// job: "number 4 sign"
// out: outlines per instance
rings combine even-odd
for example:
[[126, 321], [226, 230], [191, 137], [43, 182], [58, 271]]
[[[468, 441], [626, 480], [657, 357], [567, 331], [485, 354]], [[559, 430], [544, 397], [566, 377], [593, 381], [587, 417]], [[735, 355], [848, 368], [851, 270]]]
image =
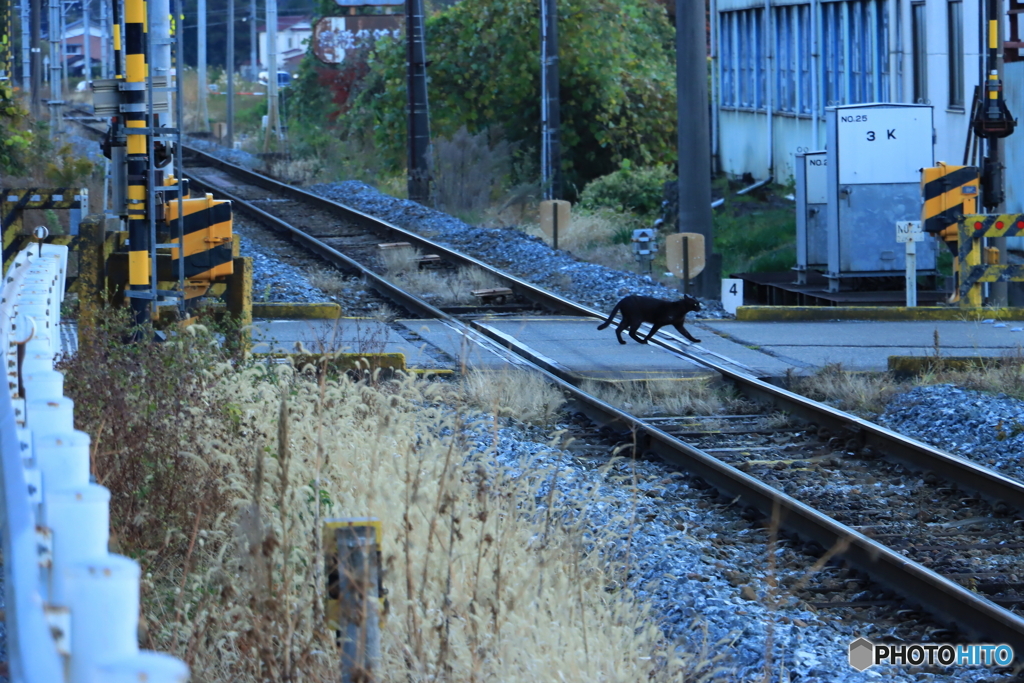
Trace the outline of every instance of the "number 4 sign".
[[738, 306], [743, 305], [743, 279], [722, 279], [721, 299], [723, 307], [728, 313], [735, 314]]

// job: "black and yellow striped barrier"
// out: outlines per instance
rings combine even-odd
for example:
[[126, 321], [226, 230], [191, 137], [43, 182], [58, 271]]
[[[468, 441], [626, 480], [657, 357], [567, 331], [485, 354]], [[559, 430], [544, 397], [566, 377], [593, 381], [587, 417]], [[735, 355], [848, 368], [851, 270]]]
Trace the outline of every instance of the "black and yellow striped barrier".
[[78, 231], [78, 223], [88, 211], [88, 190], [83, 188], [3, 188], [0, 191], [0, 230], [2, 237], [2, 272], [6, 272], [14, 258], [27, 244], [36, 241], [31, 232], [38, 223], [26, 225], [25, 221], [26, 211], [37, 211], [41, 222], [46, 220], [44, 211], [79, 211], [78, 216], [72, 215], [69, 221], [69, 229], [66, 234], [61, 234], [60, 226], [48, 225], [51, 235], [44, 241], [51, 244], [71, 244]]
[[[231, 202], [226, 200], [214, 200], [211, 193], [202, 197], [182, 199], [183, 220], [184, 268], [186, 300], [205, 294], [214, 280], [224, 278], [233, 273], [232, 235], [232, 221]], [[178, 199], [173, 199], [165, 205], [165, 215], [168, 226], [177, 238]], [[179, 271], [179, 249], [171, 248], [171, 274], [176, 275]]]
[[922, 169], [922, 190], [924, 202], [922, 213], [922, 227], [925, 232], [936, 234], [942, 233], [952, 225], [955, 229], [942, 236], [956, 240], [956, 226], [960, 217], [966, 214], [973, 214], [978, 210], [976, 205], [980, 184], [980, 176], [976, 166], [954, 166], [939, 162], [938, 166]]
[[1024, 214], [973, 214], [963, 216], [958, 225], [959, 232], [958, 259], [959, 285], [958, 290], [961, 308], [975, 308], [981, 305], [980, 283], [1024, 281], [1024, 265], [998, 265], [998, 254], [984, 249], [986, 263], [982, 263], [983, 250], [980, 244], [982, 238], [1014, 237], [1024, 234]]

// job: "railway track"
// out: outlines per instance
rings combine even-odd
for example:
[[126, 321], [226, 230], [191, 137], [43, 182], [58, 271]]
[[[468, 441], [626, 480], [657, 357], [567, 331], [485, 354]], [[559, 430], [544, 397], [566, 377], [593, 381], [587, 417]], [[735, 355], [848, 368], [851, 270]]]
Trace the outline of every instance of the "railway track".
[[[336, 266], [363, 274], [368, 284], [415, 315], [434, 318], [519, 365], [534, 365], [574, 400], [580, 414], [614, 434], [627, 435], [635, 455], [653, 454], [690, 473], [694, 482], [751, 511], [746, 516], [762, 524], [767, 519], [825, 551], [834, 550], [853, 570], [829, 568], [815, 586], [800, 587], [807, 595], [832, 595], [823, 605], [840, 603], [847, 608], [910, 604], [975, 641], [1007, 643], [1024, 653], [1024, 620], [1020, 617], [1024, 585], [1016, 567], [1022, 566], [1024, 484], [851, 415], [777, 387], [671, 333], [658, 334], [651, 342], [713, 370], [750, 400], [789, 414], [791, 423], [766, 425], [763, 415], [723, 418], [728, 427], [710, 427], [691, 417], [645, 419], [631, 415], [581, 390], [559, 369], [517, 341], [488, 327], [485, 320], [460, 320], [398, 286], [343, 251], [364, 256], [381, 241], [406, 242], [455, 266], [479, 268], [513, 291], [518, 301], [560, 314], [603, 317], [601, 313], [558, 296], [406, 230], [191, 149], [193, 162], [217, 172], [194, 176], [192, 181], [236, 202], [236, 208], [276, 228]], [[338, 220], [356, 227], [314, 236], [281, 217], [289, 212]], [[216, 186], [219, 177], [237, 189], [240, 184], [266, 191], [262, 207], [246, 200], [242, 193]], [[894, 595], [863, 595], [864, 575]], [[873, 497], [873, 488], [888, 495]]]

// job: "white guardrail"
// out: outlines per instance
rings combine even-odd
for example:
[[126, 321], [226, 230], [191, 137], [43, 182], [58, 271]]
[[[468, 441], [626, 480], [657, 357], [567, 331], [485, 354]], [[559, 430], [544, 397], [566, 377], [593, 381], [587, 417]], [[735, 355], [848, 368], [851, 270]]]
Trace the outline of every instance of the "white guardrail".
[[7, 388], [0, 392], [0, 459], [4, 595], [9, 676], [12, 683], [181, 683], [189, 679], [188, 666], [167, 654], [138, 650], [140, 571], [138, 562], [108, 552], [110, 491], [90, 481], [90, 435], [73, 428], [73, 401], [63, 396], [63, 375], [53, 369], [53, 357], [60, 352], [59, 318], [68, 258], [67, 246], [34, 245], [20, 253], [4, 277], [0, 291], [0, 347], [4, 355]]

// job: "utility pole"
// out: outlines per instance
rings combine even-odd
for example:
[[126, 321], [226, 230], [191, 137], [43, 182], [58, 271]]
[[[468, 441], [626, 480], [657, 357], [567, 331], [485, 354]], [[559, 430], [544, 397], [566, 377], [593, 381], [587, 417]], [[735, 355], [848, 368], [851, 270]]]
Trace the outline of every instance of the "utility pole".
[[66, 13], [70, 5], [70, 0], [63, 2], [58, 1], [58, 12], [60, 31], [60, 46], [61, 62], [63, 77], [63, 92], [70, 92], [69, 88], [68, 71], [68, 54], [66, 36], [67, 32], [66, 27]]
[[99, 0], [100, 15], [101, 49], [101, 56], [100, 60], [101, 66], [101, 79], [109, 79], [109, 63], [110, 59], [109, 48], [109, 42], [110, 24], [108, 14], [107, 0]]
[[427, 160], [429, 145], [429, 122], [426, 71], [425, 36], [423, 0], [406, 0], [407, 64], [407, 125], [408, 147], [407, 158], [408, 173], [407, 184], [409, 200], [426, 203], [429, 199], [429, 172]]
[[250, 0], [250, 15], [249, 19], [250, 41], [250, 69], [249, 80], [253, 82], [257, 81], [258, 77], [258, 50], [257, 27], [257, 0]]
[[83, 8], [83, 33], [84, 75], [87, 87], [91, 84], [91, 55], [92, 57], [91, 43], [90, 0], [83, 0], [82, 4]]
[[31, 25], [31, 16], [29, 0], [21, 0], [19, 8], [20, 13], [21, 33], [22, 70], [21, 87], [26, 93], [31, 93], [32, 87], [31, 68], [32, 54], [31, 50], [32, 44], [30, 27]]
[[2, 64], [0, 64], [0, 70], [8, 85], [13, 87], [14, 83], [13, 70], [13, 14], [12, 10], [13, 0], [7, 0], [0, 10], [0, 14], [2, 14], [3, 34], [0, 34], [0, 50], [2, 50]]
[[41, 0], [30, 0], [31, 14], [31, 87], [31, 113], [34, 120], [38, 121], [42, 115], [41, 106], [42, 71], [43, 67], [41, 45], [41, 20], [42, 4]]
[[207, 103], [208, 90], [207, 77], [207, 9], [206, 0], [198, 0], [198, 26], [197, 30], [198, 50], [197, 63], [198, 79], [198, 131], [209, 131], [209, 117]]
[[227, 84], [227, 129], [224, 143], [228, 148], [233, 147], [234, 90], [234, 80], [235, 58], [234, 52], [235, 44], [235, 15], [234, 0], [227, 0], [227, 9], [228, 13], [226, 66]]
[[707, 298], [718, 298], [720, 282], [720, 257], [713, 253], [713, 233], [711, 203], [711, 162], [708, 89], [707, 84], [707, 45], [705, 3], [683, 0], [676, 0], [677, 115], [678, 119], [678, 231], [703, 234], [705, 243], [705, 268], [694, 280], [696, 295]]
[[61, 118], [61, 71], [60, 48], [61, 37], [60, 30], [62, 25], [61, 16], [61, 0], [49, 0], [49, 25], [50, 59], [50, 98], [48, 103], [50, 115], [50, 139], [57, 141], [62, 131]]
[[278, 25], [276, 0], [266, 0], [266, 44], [268, 84], [267, 88], [268, 96], [268, 114], [266, 134], [264, 141], [264, 153], [269, 151], [271, 137], [274, 136], [279, 143], [281, 136], [278, 103], [277, 55], [277, 31]]
[[557, 0], [541, 0], [541, 74], [542, 108], [542, 185], [545, 199], [562, 199], [561, 184], [559, 72], [558, 36], [557, 31]]

